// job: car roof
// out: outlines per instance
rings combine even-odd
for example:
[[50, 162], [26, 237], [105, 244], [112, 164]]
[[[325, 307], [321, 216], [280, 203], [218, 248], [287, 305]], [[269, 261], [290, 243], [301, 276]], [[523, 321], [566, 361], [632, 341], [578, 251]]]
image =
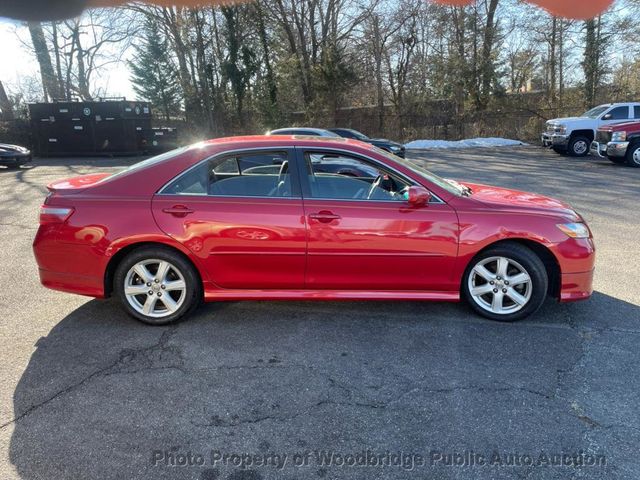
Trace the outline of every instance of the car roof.
[[253, 148], [289, 147], [302, 146], [312, 146], [332, 148], [357, 147], [361, 149], [372, 150], [377, 149], [373, 145], [353, 139], [345, 138], [337, 136], [333, 137], [312, 136], [304, 135], [279, 135], [260, 135], [242, 136], [224, 137], [207, 140], [192, 145], [188, 148], [205, 148], [213, 150], [223, 150]]
[[320, 136], [333, 137], [335, 134], [329, 130], [325, 129], [309, 127], [287, 127], [273, 130], [268, 134], [272, 135], [277, 134], [284, 131], [297, 131], [295, 130], [313, 132]]
[[640, 105], [640, 102], [615, 102], [613, 103], [607, 103], [599, 105], [592, 108], [605, 107], [623, 106], [636, 105]]

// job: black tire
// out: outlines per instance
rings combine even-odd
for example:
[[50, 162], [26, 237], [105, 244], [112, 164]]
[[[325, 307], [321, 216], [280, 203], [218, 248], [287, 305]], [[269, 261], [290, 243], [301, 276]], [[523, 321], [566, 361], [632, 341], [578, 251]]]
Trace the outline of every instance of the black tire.
[[[489, 319], [504, 322], [511, 322], [525, 318], [535, 313], [543, 304], [547, 295], [549, 280], [545, 267], [541, 259], [531, 250], [519, 244], [506, 242], [490, 248], [475, 256], [468, 266], [462, 280], [461, 291], [463, 297], [475, 312]], [[469, 285], [477, 279], [477, 275], [473, 272], [477, 265], [484, 261], [489, 261], [497, 257], [505, 258], [513, 262], [508, 264], [511, 273], [515, 275], [520, 266], [528, 275], [531, 281], [525, 285], [509, 285], [503, 278], [496, 284], [474, 285], [474, 287], [487, 287], [493, 289], [484, 296], [477, 299], [471, 293]], [[509, 292], [518, 289], [517, 293], [529, 299], [520, 309], [509, 312], [509, 308], [517, 308], [517, 304], [506, 293], [501, 296], [505, 298], [504, 303], [507, 309], [504, 313], [495, 313], [481, 304], [488, 303], [488, 294], [493, 298], [495, 291], [503, 289]], [[497, 272], [491, 272], [491, 263], [488, 263], [486, 268], [491, 273], [496, 274]], [[472, 273], [474, 277], [470, 280]], [[495, 278], [493, 282], [498, 282]], [[513, 307], [509, 304], [513, 303]]]
[[[159, 326], [176, 322], [193, 312], [202, 301], [202, 283], [197, 271], [190, 262], [177, 252], [167, 247], [158, 246], [156, 247], [145, 247], [134, 250], [125, 257], [116, 268], [114, 279], [113, 292], [120, 302], [125, 311], [134, 318], [147, 324]], [[127, 276], [132, 268], [141, 262], [150, 261], [150, 268], [149, 273], [153, 273], [153, 260], [168, 262], [172, 268], [168, 274], [177, 280], [184, 280], [185, 287], [183, 292], [169, 292], [160, 288], [163, 284], [153, 284], [148, 292], [154, 292], [152, 296], [170, 295], [180, 306], [172, 313], [155, 312], [158, 316], [146, 315], [133, 307], [125, 293], [125, 282], [129, 281]], [[146, 295], [142, 294], [135, 297], [142, 304], [142, 299], [146, 299]], [[141, 282], [138, 287], [146, 288]], [[142, 277], [136, 277], [138, 282]], [[164, 305], [163, 301], [158, 299], [160, 302]]]
[[[640, 142], [637, 142], [630, 145], [627, 152], [626, 157], [626, 162], [628, 166], [636, 168], [640, 168]], [[623, 163], [622, 161], [619, 163]]]
[[570, 155], [576, 157], [584, 157], [588, 155], [590, 147], [591, 141], [586, 137], [579, 135], [577, 135], [570, 138], [568, 149]]

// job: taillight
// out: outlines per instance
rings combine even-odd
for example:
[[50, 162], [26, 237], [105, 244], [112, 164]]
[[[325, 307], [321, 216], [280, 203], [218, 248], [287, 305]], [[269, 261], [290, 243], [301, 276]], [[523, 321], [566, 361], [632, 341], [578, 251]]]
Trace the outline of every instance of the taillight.
[[39, 223], [42, 225], [46, 224], [59, 223], [63, 223], [70, 217], [74, 210], [72, 207], [57, 207], [45, 205], [40, 206], [40, 212]]

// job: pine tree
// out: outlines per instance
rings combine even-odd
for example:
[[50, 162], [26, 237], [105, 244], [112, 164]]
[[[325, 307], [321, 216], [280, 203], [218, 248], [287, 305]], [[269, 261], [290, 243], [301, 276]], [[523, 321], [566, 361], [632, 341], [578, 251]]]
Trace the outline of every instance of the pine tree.
[[167, 39], [161, 32], [156, 20], [148, 16], [145, 25], [144, 39], [141, 44], [134, 47], [136, 52], [129, 64], [132, 74], [131, 79], [134, 91], [143, 99], [148, 100], [154, 108], [162, 112], [165, 121], [180, 111], [181, 91], [176, 71], [172, 61], [168, 54], [170, 50]]

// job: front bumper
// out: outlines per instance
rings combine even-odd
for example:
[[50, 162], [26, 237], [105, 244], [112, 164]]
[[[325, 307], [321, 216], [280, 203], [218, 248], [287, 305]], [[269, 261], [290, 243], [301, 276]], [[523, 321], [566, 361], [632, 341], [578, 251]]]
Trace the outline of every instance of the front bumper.
[[626, 156], [627, 150], [630, 142], [625, 141], [623, 142], [608, 142], [606, 150], [606, 155], [609, 157], [613, 157], [617, 158]]
[[606, 158], [607, 148], [606, 144], [602, 144], [596, 141], [593, 141], [590, 146], [590, 154], [593, 156], [597, 156], [602, 158]]
[[551, 247], [552, 252], [556, 258], [560, 267], [561, 273], [558, 298], [562, 302], [569, 302], [587, 299], [593, 294], [593, 279], [595, 264], [595, 245], [592, 238], [583, 238], [579, 239], [570, 238]]
[[542, 134], [541, 139], [543, 146], [564, 149], [568, 148], [569, 140], [571, 135], [565, 135], [546, 132]]
[[589, 299], [593, 292], [593, 282], [594, 270], [585, 272], [579, 273], [562, 274], [561, 279], [560, 302], [571, 302]]
[[19, 166], [31, 162], [32, 158], [30, 154], [24, 155], [23, 153], [18, 155], [12, 155], [0, 156], [0, 165], [7, 166]]
[[626, 155], [629, 144], [629, 142], [610, 142], [606, 144], [606, 145], [595, 141], [591, 143], [590, 150], [590, 154], [604, 158], [611, 157], [618, 158], [625, 157]]

